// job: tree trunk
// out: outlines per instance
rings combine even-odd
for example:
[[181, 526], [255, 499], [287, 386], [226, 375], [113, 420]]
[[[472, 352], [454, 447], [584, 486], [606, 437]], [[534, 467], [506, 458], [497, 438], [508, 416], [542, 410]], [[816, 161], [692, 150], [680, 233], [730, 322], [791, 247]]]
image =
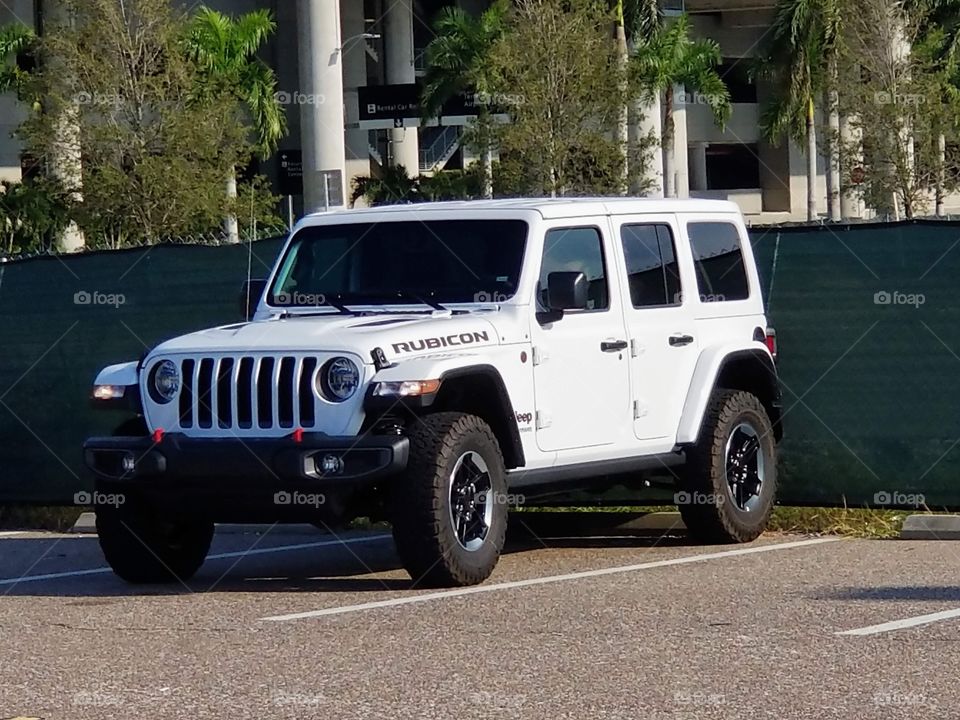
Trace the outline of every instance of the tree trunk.
[[[239, 243], [239, 233], [237, 216], [232, 212], [226, 216], [224, 223], [224, 233], [226, 237], [226, 242], [233, 244]], [[236, 172], [235, 168], [231, 168], [226, 183], [226, 192], [228, 200], [235, 206], [235, 202], [238, 196], [237, 185]]]
[[944, 202], [945, 198], [945, 174], [946, 152], [946, 141], [944, 133], [939, 133], [937, 141], [937, 162], [936, 185], [936, 196], [935, 213], [937, 217], [945, 217], [945, 212]]
[[489, 199], [493, 198], [493, 178], [492, 171], [493, 155], [491, 145], [487, 142], [483, 151], [481, 159], [482, 185], [482, 189], [483, 197]]
[[664, 174], [664, 195], [667, 199], [676, 197], [676, 159], [674, 153], [674, 128], [673, 107], [674, 99], [673, 95], [675, 90], [671, 84], [666, 91], [664, 103], [663, 139], [662, 143]]
[[615, 31], [617, 50], [617, 63], [620, 105], [617, 123], [617, 140], [622, 157], [621, 180], [620, 194], [626, 195], [628, 190], [629, 176], [629, 109], [630, 100], [627, 79], [628, 63], [629, 57], [623, 13], [623, 2], [619, 1], [617, 11], [618, 15]]
[[831, 54], [829, 61], [829, 85], [826, 95], [828, 118], [827, 159], [828, 157], [827, 182], [828, 216], [830, 220], [836, 222], [842, 219], [840, 196], [841, 177], [840, 168], [840, 127], [839, 102], [837, 86], [838, 78], [837, 61], [835, 56]]
[[817, 145], [815, 119], [815, 108], [813, 98], [809, 97], [808, 103], [806, 127], [807, 137], [807, 217], [808, 221], [814, 221], [817, 217], [816, 186], [817, 182]]

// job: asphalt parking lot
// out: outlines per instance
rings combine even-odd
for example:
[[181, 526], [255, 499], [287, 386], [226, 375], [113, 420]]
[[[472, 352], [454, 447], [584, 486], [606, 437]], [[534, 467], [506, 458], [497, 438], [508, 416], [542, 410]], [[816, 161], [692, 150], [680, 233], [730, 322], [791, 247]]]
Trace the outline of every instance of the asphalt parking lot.
[[512, 532], [508, 550], [491, 580], [476, 588], [448, 591], [412, 588], [384, 533], [350, 533], [337, 538], [314, 531], [218, 534], [211, 557], [189, 586], [131, 588], [107, 571], [95, 537], [33, 533], [0, 534], [0, 718], [490, 718], [662, 719], [671, 718], [923, 718], [956, 716], [960, 651], [960, 591], [956, 576], [960, 546], [950, 542], [880, 541], [772, 535], [746, 546], [698, 546], [675, 533], [630, 537], [558, 536], [554, 527], [549, 533]]

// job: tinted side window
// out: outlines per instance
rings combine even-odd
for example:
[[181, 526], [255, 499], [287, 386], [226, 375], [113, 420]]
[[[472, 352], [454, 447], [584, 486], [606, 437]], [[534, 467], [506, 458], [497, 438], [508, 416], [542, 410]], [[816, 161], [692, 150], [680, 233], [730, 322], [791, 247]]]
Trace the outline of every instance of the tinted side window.
[[606, 309], [608, 305], [608, 294], [601, 235], [597, 228], [565, 228], [551, 230], [546, 233], [540, 276], [537, 291], [537, 298], [541, 309], [547, 309], [547, 290], [549, 274], [553, 272], [576, 271], [583, 272], [589, 282], [588, 309], [595, 310]]
[[748, 299], [749, 289], [738, 229], [732, 224], [720, 222], [694, 222], [687, 225], [697, 274], [698, 286], [702, 301], [707, 302], [718, 302]]
[[623, 245], [632, 304], [636, 308], [676, 305], [681, 302], [679, 272], [672, 233], [668, 225], [649, 224], [645, 225], [624, 225], [621, 229], [621, 238]]

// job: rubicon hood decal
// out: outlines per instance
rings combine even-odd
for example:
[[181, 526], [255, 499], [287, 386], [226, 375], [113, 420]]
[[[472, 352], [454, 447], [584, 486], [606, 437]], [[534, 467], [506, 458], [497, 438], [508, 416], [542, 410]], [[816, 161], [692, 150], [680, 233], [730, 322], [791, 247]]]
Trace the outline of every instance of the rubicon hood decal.
[[454, 333], [442, 336], [425, 338], [392, 344], [393, 352], [397, 354], [423, 351], [427, 349], [435, 349], [468, 345], [485, 342], [489, 342], [489, 333], [485, 331], [477, 332], [470, 332]]

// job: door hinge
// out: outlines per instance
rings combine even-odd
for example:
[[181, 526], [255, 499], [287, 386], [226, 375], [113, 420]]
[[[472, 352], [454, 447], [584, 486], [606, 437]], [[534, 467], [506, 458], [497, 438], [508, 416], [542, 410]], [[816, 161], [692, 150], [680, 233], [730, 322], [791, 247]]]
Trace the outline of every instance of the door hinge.
[[541, 410], [536, 410], [536, 429], [542, 429], [550, 427], [552, 424], [552, 420], [549, 413]]
[[631, 357], [637, 358], [643, 350], [643, 348], [638, 342], [635, 338], [631, 338], [630, 343], [630, 351]]
[[633, 400], [633, 415], [634, 419], [638, 419], [642, 418], [646, 416], [648, 412], [648, 408], [644, 403], [639, 400]]

